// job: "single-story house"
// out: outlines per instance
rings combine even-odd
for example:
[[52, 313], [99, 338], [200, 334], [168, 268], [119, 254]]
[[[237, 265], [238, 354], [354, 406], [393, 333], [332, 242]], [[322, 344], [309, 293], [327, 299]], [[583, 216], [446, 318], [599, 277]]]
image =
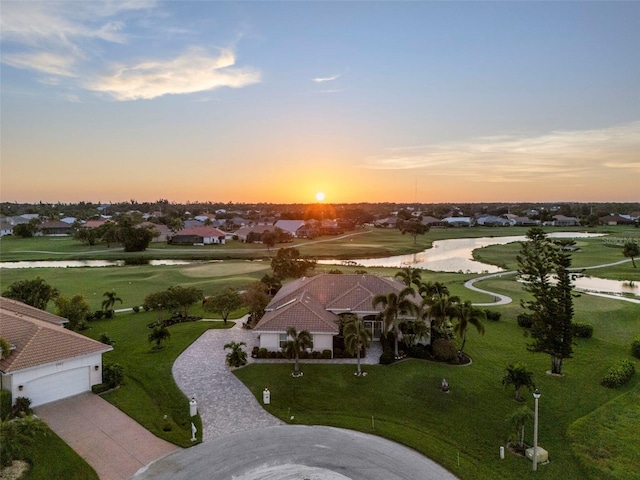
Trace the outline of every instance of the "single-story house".
[[578, 218], [574, 217], [569, 217], [562, 215], [556, 215], [552, 218], [554, 219], [551, 223], [551, 225], [556, 226], [564, 227], [569, 226], [580, 226], [580, 222]]
[[260, 242], [263, 240], [261, 238], [264, 233], [268, 231], [273, 232], [277, 231], [275, 225], [257, 225], [255, 226], [248, 226], [242, 227], [234, 232], [234, 236], [237, 236], [239, 241], [246, 242]]
[[105, 219], [92, 219], [94, 220], [89, 220], [85, 222], [82, 226], [84, 227], [82, 228], [98, 228], [111, 220]]
[[290, 233], [294, 237], [298, 237], [298, 230], [305, 228], [306, 225], [304, 220], [278, 220], [275, 224], [275, 226], [281, 229], [286, 232]]
[[66, 235], [70, 235], [73, 231], [73, 226], [67, 223], [60, 221], [47, 221], [38, 225], [39, 235], [51, 236]]
[[212, 221], [216, 220], [216, 215], [211, 213], [204, 213], [194, 217], [194, 219], [198, 220], [202, 222], [206, 222], [208, 220]]
[[431, 227], [442, 227], [447, 226], [446, 222], [432, 216], [423, 216], [421, 220], [421, 224]]
[[471, 218], [469, 217], [447, 217], [442, 220], [449, 226], [458, 227], [470, 227], [471, 225]]
[[14, 402], [17, 397], [28, 397], [33, 407], [90, 391], [92, 386], [102, 382], [102, 354], [113, 348], [65, 328], [66, 319], [13, 300], [0, 297], [0, 336], [9, 342], [11, 349], [10, 354], [5, 358], [0, 359], [0, 388], [11, 392]]
[[174, 244], [206, 245], [213, 244], [224, 244], [226, 241], [226, 233], [217, 228], [209, 226], [198, 226], [196, 227], [186, 228], [179, 231], [169, 238], [169, 243]]
[[147, 221], [140, 223], [141, 226], [151, 228], [157, 231], [159, 234], [158, 236], [153, 238], [151, 242], [165, 242], [172, 234], [171, 229], [167, 226], [163, 224], [158, 224]]
[[617, 214], [609, 214], [611, 215], [604, 216], [599, 218], [599, 222], [604, 225], [608, 225], [612, 226], [619, 225], [634, 225], [635, 221], [630, 217], [624, 216]]
[[493, 227], [502, 226], [511, 226], [512, 222], [508, 219], [493, 215], [481, 215], [477, 217], [476, 222], [478, 225], [485, 226]]
[[2, 219], [0, 219], [0, 236], [11, 235], [13, 234], [13, 226], [8, 220]]
[[396, 228], [398, 220], [399, 219], [395, 216], [392, 216], [377, 220], [374, 223], [375, 226], [381, 228]]
[[[315, 351], [329, 350], [333, 351], [333, 338], [339, 334], [339, 317], [343, 314], [355, 314], [363, 320], [365, 327], [371, 331], [373, 340], [379, 340], [384, 328], [383, 321], [378, 317], [382, 310], [381, 306], [374, 308], [372, 304], [374, 297], [380, 294], [385, 295], [392, 292], [398, 293], [404, 289], [405, 285], [393, 279], [372, 275], [350, 274], [322, 274], [312, 277], [297, 279], [281, 288], [266, 308], [266, 312], [254, 329], [259, 335], [259, 346], [273, 352], [281, 350], [288, 340], [286, 330], [293, 326], [297, 331], [308, 330], [312, 336]], [[416, 296], [414, 300], [418, 302], [420, 297]]]

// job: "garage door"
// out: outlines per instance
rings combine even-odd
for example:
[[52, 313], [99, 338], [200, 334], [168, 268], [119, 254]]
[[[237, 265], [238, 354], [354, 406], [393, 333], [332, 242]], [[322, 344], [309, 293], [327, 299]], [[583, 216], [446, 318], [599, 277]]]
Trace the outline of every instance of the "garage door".
[[31, 406], [33, 407], [71, 396], [91, 390], [90, 385], [90, 375], [89, 366], [65, 371], [39, 378], [28, 383], [22, 393], [25, 396], [31, 399]]

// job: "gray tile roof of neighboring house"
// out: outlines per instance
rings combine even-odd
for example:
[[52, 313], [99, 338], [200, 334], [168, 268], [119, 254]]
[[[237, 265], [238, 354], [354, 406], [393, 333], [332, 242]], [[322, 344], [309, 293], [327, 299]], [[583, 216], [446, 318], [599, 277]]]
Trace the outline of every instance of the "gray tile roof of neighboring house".
[[252, 232], [257, 234], [261, 234], [267, 231], [275, 231], [277, 227], [273, 225], [258, 225], [254, 226], [248, 226], [242, 227], [233, 233], [239, 236], [245, 236]]
[[222, 237], [227, 236], [225, 232], [217, 228], [208, 226], [193, 226], [195, 227], [186, 228], [176, 233], [175, 236], [187, 235], [188, 236], [211, 237]]
[[42, 229], [51, 228], [72, 228], [70, 227], [72, 226], [67, 223], [60, 221], [46, 221], [38, 225], [38, 228]]
[[[112, 347], [66, 329], [57, 323], [36, 318], [30, 307], [23, 309], [14, 305], [8, 305], [3, 298], [0, 307], [0, 336], [6, 339], [11, 345], [15, 347], [7, 358], [0, 359], [0, 370], [5, 373], [10, 373], [22, 370], [86, 355], [111, 351]], [[46, 312], [42, 312], [53, 317], [60, 318]], [[19, 313], [20, 309], [28, 313]]]

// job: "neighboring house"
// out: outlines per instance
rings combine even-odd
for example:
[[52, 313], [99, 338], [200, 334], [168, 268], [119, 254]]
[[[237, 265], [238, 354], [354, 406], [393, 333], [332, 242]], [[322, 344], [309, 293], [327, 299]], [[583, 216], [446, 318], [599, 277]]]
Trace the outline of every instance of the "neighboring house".
[[8, 221], [9, 220], [4, 218], [0, 220], [0, 236], [11, 235], [13, 234], [13, 225]]
[[552, 218], [554, 219], [551, 223], [551, 225], [556, 226], [564, 227], [569, 226], [580, 226], [580, 220], [574, 217], [567, 217], [563, 215], [556, 215]]
[[636, 222], [634, 220], [628, 217], [622, 216], [618, 214], [611, 214], [606, 216], [599, 218], [599, 223], [612, 226], [617, 225], [632, 225]]
[[512, 224], [508, 219], [492, 215], [481, 215], [476, 219], [476, 223], [481, 226], [495, 227], [502, 226], [502, 227], [507, 226], [511, 226]]
[[535, 226], [539, 224], [540, 222], [536, 220], [533, 220], [525, 216], [520, 216], [508, 214], [507, 216], [514, 226]]
[[73, 224], [77, 221], [77, 218], [73, 217], [66, 217], [61, 219], [62, 222], [72, 225]]
[[194, 219], [198, 220], [202, 222], [206, 222], [208, 220], [212, 221], [216, 220], [216, 215], [211, 213], [204, 213], [194, 217]]
[[156, 230], [159, 234], [158, 236], [153, 238], [151, 242], [163, 242], [167, 241], [172, 234], [173, 233], [170, 228], [163, 224], [158, 224], [147, 221], [139, 224], [144, 227], [148, 227]]
[[377, 220], [374, 223], [375, 226], [381, 228], [396, 228], [398, 219], [396, 216], [392, 216], [390, 217], [389, 217]]
[[73, 230], [73, 226], [67, 223], [60, 221], [46, 221], [37, 226], [39, 231], [36, 235], [53, 236], [61, 236], [68, 235], [72, 234]]
[[[349, 313], [354, 314], [363, 319], [366, 328], [371, 330], [373, 340], [379, 340], [384, 328], [383, 321], [378, 318], [382, 307], [374, 308], [372, 304], [374, 297], [380, 294], [385, 295], [392, 292], [399, 293], [406, 286], [396, 280], [370, 275], [346, 274], [321, 274], [313, 277], [297, 279], [281, 288], [266, 308], [266, 312], [254, 329], [259, 335], [260, 347], [272, 351], [277, 351], [283, 348], [288, 340], [286, 330], [293, 326], [297, 331], [308, 330], [313, 337], [314, 351], [333, 350], [333, 337], [339, 334], [339, 315]], [[413, 299], [418, 302], [419, 296]]]
[[109, 221], [110, 220], [103, 219], [99, 219], [101, 220], [89, 220], [85, 222], [82, 226], [83, 228], [87, 228], [91, 229], [100, 227]]
[[286, 232], [290, 233], [294, 238], [297, 238], [299, 230], [304, 229], [306, 232], [305, 224], [305, 220], [278, 220], [275, 224], [275, 226], [281, 229]]
[[448, 217], [443, 219], [443, 223], [444, 221], [448, 226], [457, 227], [470, 227], [471, 225], [471, 218], [469, 217]]
[[210, 245], [208, 244], [224, 244], [226, 241], [226, 233], [214, 227], [206, 226], [198, 226], [196, 227], [186, 228], [176, 233], [168, 239], [170, 244]]
[[246, 242], [248, 241], [261, 242], [261, 238], [264, 233], [268, 231], [275, 232], [277, 228], [273, 225], [257, 225], [255, 226], [250, 226], [242, 227], [234, 232], [234, 236], [237, 236], [239, 241]]
[[421, 220], [421, 224], [431, 227], [443, 227], [447, 225], [446, 223], [441, 220], [431, 216], [423, 216]]
[[204, 222], [203, 222], [199, 220], [192, 219], [188, 219], [183, 222], [183, 228], [186, 229], [194, 227], [203, 226], [204, 226]]
[[0, 297], [0, 337], [5, 338], [10, 344], [12, 349], [8, 357], [0, 359], [0, 388], [11, 392], [14, 402], [17, 397], [28, 397], [33, 407], [90, 391], [92, 386], [102, 382], [102, 354], [113, 349], [112, 347], [99, 342], [64, 328], [65, 319], [19, 302]]

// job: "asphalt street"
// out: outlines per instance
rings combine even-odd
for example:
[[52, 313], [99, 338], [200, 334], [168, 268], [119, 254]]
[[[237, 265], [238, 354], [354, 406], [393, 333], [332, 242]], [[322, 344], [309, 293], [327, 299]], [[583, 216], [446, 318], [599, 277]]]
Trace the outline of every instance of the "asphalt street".
[[131, 480], [174, 480], [178, 479], [201, 480], [367, 480], [453, 480], [458, 478], [426, 457], [408, 448], [380, 437], [343, 429], [321, 426], [300, 426], [282, 425], [240, 432], [213, 439], [191, 448], [173, 453], [155, 462], [136, 474]]

